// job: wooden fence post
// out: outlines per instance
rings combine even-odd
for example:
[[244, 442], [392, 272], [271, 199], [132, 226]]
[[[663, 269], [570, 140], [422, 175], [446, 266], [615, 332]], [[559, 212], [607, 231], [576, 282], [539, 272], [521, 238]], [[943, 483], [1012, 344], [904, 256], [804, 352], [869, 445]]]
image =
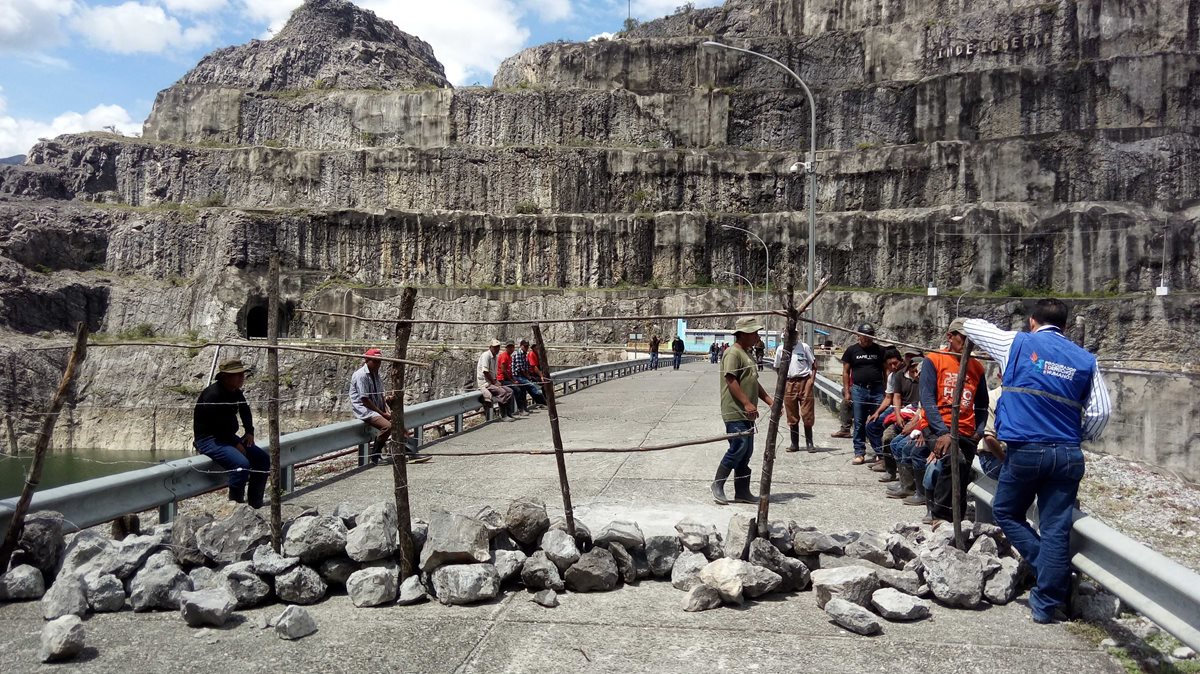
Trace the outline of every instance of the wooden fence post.
[[550, 374], [551, 370], [540, 325], [535, 323], [531, 326], [537, 347], [539, 366], [544, 378], [542, 388], [547, 407], [562, 496], [567, 533], [574, 539], [576, 535], [576, 530], [569, 483], [567, 475], [553, 382]]
[[[269, 432], [269, 452], [270, 462], [269, 485], [271, 540], [272, 547], [277, 554], [281, 551], [282, 539], [280, 465], [280, 442], [279, 401], [280, 389], [278, 355], [278, 350], [274, 348], [267, 348], [267, 364], [269, 387], [268, 410]], [[269, 347], [278, 346], [279, 321], [280, 267], [279, 254], [276, 249], [270, 256], [268, 285], [268, 322], [267, 337]]]
[[[391, 387], [395, 397], [395, 403], [392, 407], [392, 428], [388, 443], [388, 447], [392, 457], [394, 496], [396, 506], [399, 547], [400, 576], [401, 582], [416, 572], [415, 550], [411, 533], [411, 515], [407, 466], [407, 431], [404, 419], [404, 398], [406, 375], [406, 366], [402, 363], [393, 363]], [[407, 287], [402, 291], [395, 341], [395, 359], [405, 360], [412, 331], [412, 318], [417, 293], [415, 288]]]

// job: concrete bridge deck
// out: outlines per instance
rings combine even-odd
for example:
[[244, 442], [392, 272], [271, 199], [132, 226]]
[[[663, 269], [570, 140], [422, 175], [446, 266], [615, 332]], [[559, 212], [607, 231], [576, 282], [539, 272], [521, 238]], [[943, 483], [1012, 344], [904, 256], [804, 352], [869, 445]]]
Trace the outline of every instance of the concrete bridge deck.
[[[411, 607], [356, 609], [343, 594], [309, 608], [321, 631], [298, 642], [286, 642], [256, 624], [282, 610], [278, 605], [242, 612], [244, 622], [219, 630], [192, 630], [175, 614], [104, 614], [86, 620], [90, 650], [81, 661], [58, 669], [135, 672], [191, 671], [298, 672], [692, 671], [817, 672], [1121, 672], [1114, 661], [1062, 627], [1035, 625], [1022, 603], [971, 611], [934, 606], [933, 619], [912, 624], [885, 623], [881, 637], [854, 636], [829, 622], [810, 591], [696, 614], [680, 610], [683, 594], [664, 582], [647, 581], [608, 594], [563, 594], [560, 607], [550, 610], [532, 603], [524, 590], [510, 591], [489, 604], [449, 608], [434, 602]], [[706, 489], [723, 449], [722, 444], [652, 453], [574, 455], [566, 458], [578, 518], [596, 532], [612, 518], [635, 519], [647, 534], [672, 532], [674, 523], [686, 515], [716, 524], [722, 531], [733, 511], [753, 512], [753, 505], [715, 506]], [[564, 440], [569, 447], [651, 445], [720, 433], [715, 365], [691, 364], [676, 372], [666, 368], [593, 387], [561, 400]], [[889, 529], [895, 522], [916, 520], [923, 513], [882, 497], [876, 474], [850, 464], [849, 441], [829, 441], [836, 422], [826, 411], [818, 411], [817, 439], [830, 451], [778, 455], [771, 515], [828, 529]], [[539, 495], [553, 511], [562, 512], [554, 457], [439, 458], [410, 468], [414, 516], [424, 517], [432, 507], [453, 509], [487, 502], [502, 511], [510, 498]], [[0, 605], [0, 672], [37, 671], [36, 651], [42, 622], [37, 603]], [[437, 444], [429, 450], [468, 451], [486, 448], [549, 448], [549, 430], [545, 412], [511, 424], [495, 423]], [[390, 469], [374, 467], [295, 495], [293, 501], [329, 509], [343, 500], [363, 504], [391, 497]], [[756, 465], [766, 439], [756, 442]], [[774, 375], [767, 371], [763, 382], [773, 386]]]

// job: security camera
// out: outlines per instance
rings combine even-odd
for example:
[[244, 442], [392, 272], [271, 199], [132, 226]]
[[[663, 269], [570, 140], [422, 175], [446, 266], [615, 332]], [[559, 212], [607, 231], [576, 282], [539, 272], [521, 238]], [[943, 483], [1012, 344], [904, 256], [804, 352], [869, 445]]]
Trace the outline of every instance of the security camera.
[[809, 167], [808, 162], [801, 162], [797, 161], [792, 164], [789, 168], [789, 173], [797, 173], [801, 171], [807, 171]]

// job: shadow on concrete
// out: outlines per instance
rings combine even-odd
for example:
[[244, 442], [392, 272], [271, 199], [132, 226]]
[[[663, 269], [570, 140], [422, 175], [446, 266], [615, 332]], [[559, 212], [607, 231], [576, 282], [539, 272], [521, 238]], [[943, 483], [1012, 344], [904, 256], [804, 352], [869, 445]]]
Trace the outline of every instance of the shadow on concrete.
[[815, 498], [815, 495], [807, 492], [785, 492], [781, 493], [771, 493], [769, 500], [772, 503], [786, 503], [796, 501], [806, 500]]

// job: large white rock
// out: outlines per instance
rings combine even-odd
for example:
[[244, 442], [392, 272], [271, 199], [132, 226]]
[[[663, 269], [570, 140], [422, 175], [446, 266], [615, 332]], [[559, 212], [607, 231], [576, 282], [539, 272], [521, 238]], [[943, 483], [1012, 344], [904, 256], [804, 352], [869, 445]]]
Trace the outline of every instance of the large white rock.
[[394, 601], [397, 596], [397, 575], [387, 568], [381, 567], [363, 568], [350, 575], [346, 583], [346, 588], [353, 604], [357, 607], [364, 607], [377, 606]]
[[484, 524], [476, 520], [460, 515], [441, 511], [434, 511], [431, 515], [425, 542], [420, 557], [420, 568], [428, 573], [445, 564], [488, 562], [490, 558], [489, 540], [487, 530]]
[[232, 614], [237, 602], [231, 593], [226, 588], [215, 588], [198, 591], [183, 592], [180, 597], [180, 608], [181, 616], [188, 625], [194, 627], [211, 626], [218, 627], [223, 626]]
[[13, 568], [0, 577], [0, 601], [20, 601], [40, 599], [46, 592], [43, 576], [40, 570], [32, 565], [23, 564]]
[[540, 547], [550, 561], [554, 563], [560, 572], [564, 572], [580, 559], [580, 552], [573, 537], [564, 531], [557, 529], [549, 529], [542, 535]]
[[343, 554], [346, 548], [348, 531], [340, 517], [319, 515], [300, 517], [293, 521], [286, 534], [282, 548], [282, 553], [287, 556], [299, 557], [304, 564], [318, 564], [323, 560]]
[[859, 605], [840, 598], [833, 598], [826, 603], [823, 608], [830, 617], [839, 625], [853, 632], [863, 635], [870, 635], [879, 633], [882, 629], [880, 624], [874, 615]]
[[957, 549], [950, 545], [942, 545], [921, 555], [920, 560], [924, 568], [925, 579], [936, 599], [949, 606], [964, 608], [974, 608], [982, 602], [984, 583], [984, 567], [980, 559]]
[[747, 562], [726, 557], [709, 563], [702, 568], [699, 575], [701, 581], [718, 592], [723, 602], [730, 604], [741, 604], [743, 600], [743, 594], [747, 585], [756, 583], [757, 579], [753, 566]]
[[349, 531], [346, 537], [345, 552], [353, 560], [360, 562], [372, 561], [393, 555], [399, 546], [396, 506], [393, 500], [369, 506], [358, 515], [356, 527]]
[[275, 590], [279, 599], [285, 602], [296, 604], [313, 604], [323, 599], [327, 591], [327, 585], [318, 573], [308, 566], [300, 565], [276, 577]]
[[893, 621], [913, 621], [930, 617], [930, 604], [925, 601], [899, 591], [893, 588], [881, 588], [873, 593], [871, 603], [882, 618]]
[[868, 605], [874, 592], [879, 588], [879, 580], [874, 571], [862, 566], [848, 566], [832, 569], [820, 569], [811, 573], [812, 584], [817, 597], [817, 606], [823, 608], [832, 598], [840, 598], [863, 607]]
[[41, 662], [49, 662], [65, 660], [72, 658], [81, 652], [84, 646], [85, 634], [81, 618], [77, 615], [69, 614], [52, 620], [44, 626], [41, 634], [39, 656]]
[[245, 504], [237, 504], [228, 516], [201, 526], [196, 532], [195, 536], [197, 549], [209, 559], [221, 565], [251, 559], [254, 549], [270, 539], [270, 527], [256, 510]]
[[500, 587], [500, 578], [492, 564], [463, 564], [459, 565], [442, 566], [433, 572], [431, 579], [436, 597], [441, 603], [451, 605], [463, 605], [491, 599], [498, 595]]
[[66, 615], [85, 616], [89, 607], [86, 596], [86, 588], [81, 577], [71, 574], [60, 574], [49, 590], [44, 595], [41, 600], [43, 617], [47, 620], [53, 620]]
[[318, 628], [315, 622], [307, 610], [299, 606], [292, 605], [287, 607], [274, 621], [275, 631], [280, 638], [288, 640], [296, 640], [316, 632]]

